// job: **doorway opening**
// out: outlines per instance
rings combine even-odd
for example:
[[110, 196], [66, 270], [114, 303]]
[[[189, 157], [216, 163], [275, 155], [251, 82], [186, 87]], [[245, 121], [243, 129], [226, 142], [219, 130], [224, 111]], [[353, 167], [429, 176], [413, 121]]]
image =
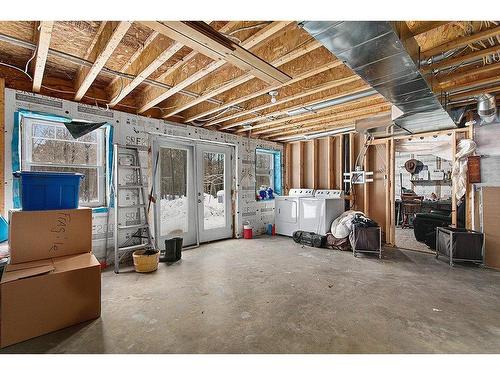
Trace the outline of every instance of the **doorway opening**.
[[155, 154], [158, 159], [154, 181], [157, 200], [155, 207], [155, 229], [158, 245], [162, 250], [165, 245], [165, 240], [174, 237], [182, 237], [184, 247], [215, 240], [231, 238], [233, 233], [233, 221], [231, 209], [232, 163], [233, 147], [224, 145], [164, 140], [159, 139], [155, 144]]
[[452, 135], [445, 134], [424, 137], [401, 139], [395, 139], [394, 151], [395, 155], [395, 171], [394, 175], [395, 193], [395, 243], [396, 247], [425, 252], [434, 253], [433, 247], [435, 240], [435, 226], [451, 225], [452, 221], [452, 145]]

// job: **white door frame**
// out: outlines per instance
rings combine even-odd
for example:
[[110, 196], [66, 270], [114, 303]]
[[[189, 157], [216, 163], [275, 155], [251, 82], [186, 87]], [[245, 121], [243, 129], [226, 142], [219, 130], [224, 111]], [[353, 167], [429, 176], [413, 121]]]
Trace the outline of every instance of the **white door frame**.
[[[232, 238], [233, 230], [232, 201], [232, 175], [233, 147], [217, 144], [209, 144], [205, 143], [196, 145], [196, 155], [197, 179], [196, 183], [198, 189], [197, 193], [198, 213], [198, 226], [200, 242], [205, 242], [228, 238]], [[225, 219], [225, 227], [204, 229], [204, 193], [202, 177], [203, 177], [203, 156], [205, 152], [220, 153], [224, 155], [224, 189]]]
[[192, 154], [191, 161], [188, 160], [188, 164], [192, 164], [192, 174], [194, 189], [194, 198], [198, 199], [198, 191], [201, 180], [199, 180], [198, 173], [202, 173], [202, 169], [196, 166], [199, 156], [204, 150], [217, 152], [219, 149], [226, 154], [225, 161], [225, 189], [230, 193], [225, 197], [226, 209], [226, 228], [230, 228], [224, 232], [211, 229], [209, 235], [201, 235], [203, 228], [202, 224], [203, 216], [199, 214], [202, 213], [202, 209], [195, 206], [203, 203], [195, 203], [194, 215], [193, 216], [195, 224], [194, 228], [196, 241], [184, 242], [184, 247], [198, 246], [202, 242], [207, 242], [219, 239], [228, 238], [232, 238], [233, 234], [233, 213], [232, 208], [233, 162], [235, 166], [235, 173], [239, 172], [236, 161], [235, 154], [237, 147], [231, 144], [213, 141], [198, 140], [194, 140], [183, 137], [157, 135], [152, 142], [152, 166], [154, 178], [154, 196], [156, 200], [154, 211], [155, 231], [155, 237], [158, 247], [163, 249], [165, 245], [160, 243], [160, 211], [161, 209], [159, 200], [160, 180], [159, 152], [161, 147], [172, 148], [192, 148]]
[[188, 232], [177, 235], [183, 238], [183, 247], [199, 244], [197, 206], [195, 201], [197, 190], [196, 182], [197, 180], [195, 162], [196, 151], [194, 145], [188, 143], [175, 140], [171, 140], [160, 137], [153, 142], [153, 162], [158, 165], [152, 165], [156, 170], [153, 181], [155, 193], [154, 193], [156, 201], [154, 210], [155, 236], [157, 245], [160, 249], [164, 249], [164, 240], [168, 237], [173, 236], [161, 236], [161, 198], [159, 194], [160, 190], [160, 183], [161, 167], [159, 157], [160, 148], [169, 148], [187, 150], [187, 184], [187, 197], [189, 201], [188, 212], [192, 214], [188, 216]]

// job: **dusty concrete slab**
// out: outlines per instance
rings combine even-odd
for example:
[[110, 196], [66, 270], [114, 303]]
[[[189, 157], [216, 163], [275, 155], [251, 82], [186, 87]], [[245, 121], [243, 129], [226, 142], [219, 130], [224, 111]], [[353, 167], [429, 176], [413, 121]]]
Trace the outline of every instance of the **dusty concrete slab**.
[[353, 257], [351, 253], [302, 247], [283, 237], [263, 237], [252, 240], [233, 240], [217, 242], [184, 252], [182, 262], [172, 265], [161, 264], [159, 270], [152, 274], [123, 273], [116, 276], [111, 270], [103, 273], [102, 317], [98, 320], [73, 327], [3, 349], [0, 353], [450, 353], [500, 352], [500, 272], [469, 266], [451, 267], [430, 255], [415, 252], [386, 249], [382, 260], [369, 256]]

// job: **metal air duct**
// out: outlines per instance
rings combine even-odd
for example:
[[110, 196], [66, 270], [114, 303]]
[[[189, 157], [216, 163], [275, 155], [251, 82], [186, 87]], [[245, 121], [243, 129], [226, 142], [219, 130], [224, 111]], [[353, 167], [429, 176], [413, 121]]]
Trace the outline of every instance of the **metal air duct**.
[[[418, 46], [413, 38], [403, 23], [384, 21], [305, 21], [300, 24], [306, 30], [376, 90], [387, 100], [400, 109], [405, 114], [394, 120], [395, 127], [392, 134], [417, 133], [442, 129], [454, 128], [455, 124], [437, 99], [418, 69]], [[384, 128], [369, 130], [373, 135], [378, 136], [388, 135]]]
[[494, 95], [487, 93], [478, 96], [477, 111], [482, 120], [488, 123], [492, 122], [495, 118], [496, 114], [496, 99]]

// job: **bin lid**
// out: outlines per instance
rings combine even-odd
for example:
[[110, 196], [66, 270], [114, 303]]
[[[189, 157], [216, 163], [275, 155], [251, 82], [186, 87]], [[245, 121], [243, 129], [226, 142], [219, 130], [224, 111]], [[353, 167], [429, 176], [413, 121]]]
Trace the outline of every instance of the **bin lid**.
[[64, 172], [42, 171], [16, 171], [18, 172], [13, 172], [14, 177], [21, 178], [25, 176], [52, 177], [58, 177], [77, 176], [81, 178], [85, 177], [84, 176], [83, 174], [74, 172]]

